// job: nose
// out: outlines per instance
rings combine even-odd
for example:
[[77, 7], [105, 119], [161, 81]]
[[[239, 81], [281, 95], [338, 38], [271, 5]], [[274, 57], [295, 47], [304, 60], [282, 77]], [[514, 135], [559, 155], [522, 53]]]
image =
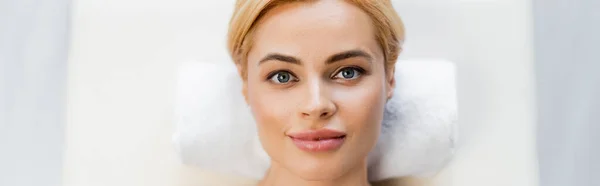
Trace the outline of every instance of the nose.
[[301, 106], [301, 117], [305, 119], [325, 119], [329, 118], [335, 114], [337, 110], [337, 108], [333, 101], [331, 100], [326, 87], [324, 87], [319, 81], [314, 81], [307, 85], [307, 92], [305, 100]]

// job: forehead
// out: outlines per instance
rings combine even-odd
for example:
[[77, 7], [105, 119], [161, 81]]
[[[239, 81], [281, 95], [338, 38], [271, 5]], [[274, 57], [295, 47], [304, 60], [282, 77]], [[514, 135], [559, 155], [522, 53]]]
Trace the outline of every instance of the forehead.
[[252, 47], [249, 58], [253, 55], [263, 55], [267, 53], [275, 52], [299, 56], [300, 58], [307, 57], [321, 57], [346, 50], [361, 49], [376, 55], [378, 47], [370, 17], [358, 7], [343, 1], [330, 0], [332, 1], [321, 1], [289, 3], [276, 7], [268, 12], [259, 22], [254, 35]]

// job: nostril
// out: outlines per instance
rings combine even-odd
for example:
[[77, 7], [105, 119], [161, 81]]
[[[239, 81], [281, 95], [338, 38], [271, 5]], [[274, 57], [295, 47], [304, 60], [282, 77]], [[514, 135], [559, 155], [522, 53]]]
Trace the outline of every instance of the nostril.
[[325, 117], [329, 115], [329, 112], [324, 112], [319, 116], [321, 117]]

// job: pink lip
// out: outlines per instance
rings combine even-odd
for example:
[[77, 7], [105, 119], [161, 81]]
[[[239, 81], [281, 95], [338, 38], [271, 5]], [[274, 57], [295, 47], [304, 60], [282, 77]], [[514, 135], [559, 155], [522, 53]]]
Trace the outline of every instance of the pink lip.
[[337, 149], [345, 142], [346, 133], [341, 132], [327, 129], [320, 129], [318, 130], [314, 130], [295, 133], [287, 134], [292, 140], [295, 145], [302, 150], [313, 152], [318, 152], [329, 151]]

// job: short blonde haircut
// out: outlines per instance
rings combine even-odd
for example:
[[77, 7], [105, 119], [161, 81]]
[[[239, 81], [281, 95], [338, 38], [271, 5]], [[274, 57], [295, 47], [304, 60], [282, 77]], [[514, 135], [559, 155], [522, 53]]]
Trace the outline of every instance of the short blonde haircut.
[[[247, 56], [253, 42], [253, 33], [260, 18], [266, 14], [270, 9], [286, 3], [303, 1], [301, 0], [237, 0], [233, 14], [229, 24], [228, 43], [228, 48], [231, 56], [235, 64], [241, 67], [241, 75], [245, 80], [246, 76]], [[350, 3], [360, 8], [370, 16], [373, 22], [373, 25], [376, 30], [376, 37], [383, 51], [385, 59], [385, 65], [386, 69], [393, 67], [401, 51], [405, 35], [404, 30], [404, 26], [402, 21], [394, 9], [390, 0], [346, 0]]]

